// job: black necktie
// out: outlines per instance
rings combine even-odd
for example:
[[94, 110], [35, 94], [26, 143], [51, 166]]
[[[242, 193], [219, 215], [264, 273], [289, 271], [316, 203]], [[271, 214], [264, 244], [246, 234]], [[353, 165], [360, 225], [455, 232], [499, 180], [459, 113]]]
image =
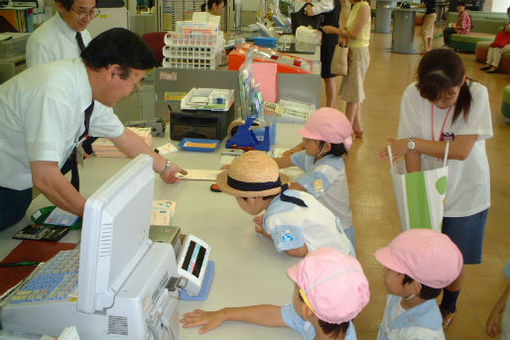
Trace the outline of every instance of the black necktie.
[[[70, 156], [71, 174], [72, 175], [71, 179], [71, 183], [78, 192], [79, 190], [79, 176], [78, 165], [77, 148], [75, 147], [72, 152]], [[79, 137], [80, 142], [82, 139], [87, 137], [90, 121], [91, 115], [93, 111], [94, 105], [94, 101], [85, 109], [85, 116], [84, 121], [85, 129], [84, 133]]]
[[76, 32], [76, 39], [81, 53], [82, 52], [83, 52], [85, 48], [85, 47], [81, 34], [81, 32]]
[[[79, 176], [78, 165], [77, 148], [75, 147], [70, 155], [69, 160], [72, 175], [71, 179], [71, 183], [78, 192], [79, 190]], [[85, 115], [84, 120], [85, 129], [84, 133], [80, 136], [79, 140], [81, 140], [87, 136], [90, 122], [90, 118], [93, 110], [94, 104], [93, 99], [92, 102], [89, 106], [85, 111]], [[85, 46], [80, 32], [76, 32], [76, 38], [80, 52], [84, 52]]]

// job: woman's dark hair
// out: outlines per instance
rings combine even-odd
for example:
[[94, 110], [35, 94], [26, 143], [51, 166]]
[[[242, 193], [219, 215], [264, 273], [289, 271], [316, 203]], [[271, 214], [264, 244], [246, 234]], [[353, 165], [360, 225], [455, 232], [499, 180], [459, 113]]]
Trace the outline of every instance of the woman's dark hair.
[[[349, 325], [349, 321], [344, 322], [339, 324], [329, 323], [325, 321], [318, 319], [319, 325], [325, 334], [331, 335], [334, 338], [338, 338], [340, 334], [346, 334]], [[304, 301], [301, 295], [302, 294], [297, 294], [300, 301], [304, 303]]]
[[454, 123], [458, 117], [462, 112], [465, 120], [467, 119], [471, 105], [472, 99], [470, 88], [471, 79], [464, 81], [465, 69], [460, 57], [454, 52], [448, 49], [434, 49], [423, 56], [418, 66], [416, 77], [417, 81], [416, 85], [422, 97], [430, 101], [434, 101], [440, 98], [444, 94], [449, 92], [454, 87], [461, 86], [459, 96], [455, 105], [452, 123]]
[[[419, 292], [419, 297], [426, 300], [433, 299], [435, 299], [441, 293], [442, 289], [432, 288], [428, 286], [421, 283], [420, 283], [422, 287], [420, 293]], [[416, 281], [407, 275], [405, 274], [404, 274], [403, 284], [410, 283], [414, 281]]]
[[[347, 153], [347, 151], [343, 143], [338, 144], [330, 143], [331, 145], [331, 150], [325, 155], [331, 155], [339, 157], [342, 156]], [[324, 141], [320, 141], [320, 147], [322, 148], [325, 143]]]
[[508, 7], [507, 10], [507, 14], [510, 13], [510, 7]]
[[156, 67], [158, 63], [154, 56], [153, 51], [144, 41], [140, 36], [124, 28], [113, 28], [102, 33], [92, 40], [81, 54], [81, 57], [86, 65], [95, 70], [114, 64], [118, 64], [123, 70], [122, 79], [126, 79], [129, 75], [131, 68], [142, 70], [150, 69]]
[[227, 5], [227, 0], [207, 0], [207, 3], [202, 4], [201, 7], [201, 11], [204, 12], [207, 10], [205, 9], [211, 9], [214, 3], [215, 4], [218, 6], [222, 3], [224, 3], [225, 8]]

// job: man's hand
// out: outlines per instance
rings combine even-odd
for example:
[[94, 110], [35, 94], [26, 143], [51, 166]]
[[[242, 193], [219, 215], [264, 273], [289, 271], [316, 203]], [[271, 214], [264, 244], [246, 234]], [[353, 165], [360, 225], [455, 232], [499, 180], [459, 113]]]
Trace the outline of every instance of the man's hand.
[[166, 182], [167, 183], [171, 183], [178, 182], [179, 180], [176, 176], [177, 173], [180, 173], [186, 176], [187, 172], [174, 163], [171, 163], [170, 168], [166, 169], [159, 173], [162, 180]]

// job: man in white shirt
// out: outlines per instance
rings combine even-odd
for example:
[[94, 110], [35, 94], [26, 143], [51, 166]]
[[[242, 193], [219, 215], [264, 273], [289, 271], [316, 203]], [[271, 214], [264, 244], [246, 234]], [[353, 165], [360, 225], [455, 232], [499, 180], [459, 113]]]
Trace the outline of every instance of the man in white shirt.
[[[26, 51], [26, 56], [27, 66], [31, 67], [39, 64], [63, 59], [78, 58], [82, 52], [91, 40], [90, 34], [86, 29], [89, 23], [100, 13], [96, 6], [96, 0], [56, 0], [56, 5], [58, 12], [50, 19], [33, 32], [28, 41]], [[86, 156], [92, 153], [92, 144], [96, 138], [89, 138], [81, 145], [84, 151]], [[62, 167], [62, 173], [67, 174], [72, 168], [72, 163], [76, 161], [71, 157]], [[101, 110], [113, 110], [110, 108], [106, 107], [98, 102], [91, 108], [97, 112]], [[76, 189], [79, 190], [79, 182], [77, 178], [73, 178], [72, 182]], [[78, 176], [73, 174], [74, 177]]]
[[31, 34], [26, 47], [26, 61], [28, 67], [43, 63], [62, 59], [79, 58], [81, 51], [76, 33], [80, 33], [85, 48], [91, 40], [91, 36], [86, 29], [88, 25], [99, 12], [96, 7], [96, 0], [57, 0], [56, 5], [58, 12], [50, 19], [43, 24]]
[[34, 66], [12, 78], [0, 86], [0, 175], [0, 229], [13, 225], [22, 219], [30, 203], [32, 187], [36, 187], [55, 205], [78, 216], [83, 216], [85, 200], [60, 172], [60, 168], [88, 131], [91, 135], [108, 137], [123, 151], [132, 157], [142, 153], [151, 155], [154, 159], [154, 168], [167, 183], [176, 181], [175, 173], [185, 171], [160, 156], [147, 146], [140, 137], [124, 127], [111, 110], [84, 114], [93, 99], [110, 107], [139, 87], [145, 75], [145, 71], [157, 65], [152, 51], [138, 35], [122, 28], [114, 28], [103, 33], [93, 40], [82, 54], [81, 59], [68, 59]]

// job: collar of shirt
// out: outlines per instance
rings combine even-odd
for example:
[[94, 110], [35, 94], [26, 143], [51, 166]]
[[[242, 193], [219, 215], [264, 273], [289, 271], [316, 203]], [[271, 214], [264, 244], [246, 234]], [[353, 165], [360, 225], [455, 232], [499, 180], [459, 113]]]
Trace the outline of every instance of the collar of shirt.
[[55, 13], [55, 19], [59, 28], [60, 28], [65, 35], [69, 38], [74, 41], [75, 39], [76, 33], [64, 20], [61, 16], [59, 12], [58, 11], [56, 15]]

